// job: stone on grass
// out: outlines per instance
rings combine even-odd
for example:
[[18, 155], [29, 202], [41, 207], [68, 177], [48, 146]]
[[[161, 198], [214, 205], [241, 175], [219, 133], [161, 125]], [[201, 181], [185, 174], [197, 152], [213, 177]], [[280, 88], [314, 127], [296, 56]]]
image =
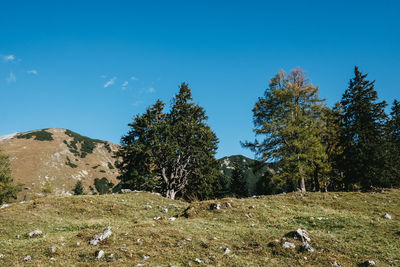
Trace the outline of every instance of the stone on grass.
[[295, 248], [296, 247], [294, 243], [288, 242], [284, 242], [282, 245], [283, 248]]
[[387, 213], [383, 216], [386, 220], [387, 219], [391, 220], [392, 218], [393, 217], [389, 214]]
[[171, 217], [167, 219], [170, 221], [174, 221], [178, 218], [174, 217]]
[[146, 260], [150, 258], [150, 256], [148, 255], [142, 255], [143, 260]]
[[41, 235], [44, 233], [40, 230], [37, 229], [33, 231], [27, 234], [29, 235], [27, 236], [32, 237]]
[[102, 250], [98, 250], [100, 251], [96, 251], [95, 254], [96, 258], [99, 259], [103, 257], [104, 255], [104, 251]]
[[359, 266], [364, 267], [370, 266], [374, 266], [377, 264], [372, 260], [368, 260], [360, 264], [359, 265]]
[[335, 260], [334, 263], [331, 265], [334, 267], [342, 267], [342, 265], [338, 264]]
[[145, 207], [144, 205], [145, 209], [152, 209], [152, 206], [150, 205], [145, 205]]
[[225, 254], [230, 254], [232, 252], [229, 248], [225, 248], [224, 253]]
[[52, 254], [56, 253], [57, 249], [57, 247], [56, 246], [52, 246], [51, 249], [51, 253], [54, 253]]
[[314, 252], [314, 248], [308, 243], [307, 242], [303, 242], [300, 248], [301, 251], [308, 252]]
[[157, 217], [152, 218], [155, 220], [160, 220], [162, 218], [159, 216]]
[[162, 211], [164, 213], [168, 213], [168, 208], [163, 208]]
[[5, 256], [5, 255], [0, 253], [0, 258], [4, 258]]
[[203, 263], [204, 263], [201, 259], [197, 258], [195, 258], [194, 262], [195, 260], [195, 262], [200, 264]]
[[285, 236], [293, 238], [297, 240], [299, 240], [303, 242], [311, 242], [311, 240], [307, 231], [299, 228], [295, 231], [293, 231], [286, 234]]
[[112, 234], [111, 229], [111, 227], [107, 227], [107, 229], [102, 233], [97, 235], [92, 239], [89, 241], [90, 246], [91, 245], [96, 245], [101, 241], [107, 238]]
[[31, 260], [31, 256], [30, 255], [26, 256], [23, 260], [25, 262], [27, 262]]
[[0, 205], [0, 209], [3, 209], [10, 206], [12, 204], [6, 204], [8, 203], [4, 204], [1, 206]]
[[221, 208], [221, 204], [219, 203], [215, 203], [211, 205], [211, 209], [216, 210], [220, 210]]

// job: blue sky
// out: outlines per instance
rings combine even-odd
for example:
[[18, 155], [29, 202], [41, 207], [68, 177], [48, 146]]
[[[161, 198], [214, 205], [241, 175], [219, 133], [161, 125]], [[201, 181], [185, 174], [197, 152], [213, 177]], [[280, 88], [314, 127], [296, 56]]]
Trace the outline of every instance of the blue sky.
[[258, 97], [262, 95], [271, 77], [281, 69], [289, 70], [300, 66], [320, 89], [320, 94], [330, 105], [339, 100], [347, 85], [356, 64], [376, 82], [376, 89], [381, 100], [391, 103], [395, 98], [399, 99], [400, 47], [400, 1], [190, 1], [0, 1], [0, 135], [50, 127], [67, 128], [88, 136], [119, 143], [120, 137], [128, 131], [127, 125], [137, 113], [141, 113], [158, 98], [168, 103], [178, 89], [178, 85], [184, 81], [189, 83], [195, 100], [206, 109], [210, 125], [220, 139], [218, 157], [235, 154], [254, 155], [240, 146], [240, 141], [253, 140], [252, 108]]

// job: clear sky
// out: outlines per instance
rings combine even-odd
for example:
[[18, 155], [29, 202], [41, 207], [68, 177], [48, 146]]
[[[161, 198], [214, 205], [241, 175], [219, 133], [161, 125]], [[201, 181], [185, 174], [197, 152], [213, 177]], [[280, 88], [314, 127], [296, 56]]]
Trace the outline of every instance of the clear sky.
[[361, 71], [369, 73], [369, 78], [375, 80], [379, 98], [391, 103], [395, 98], [399, 99], [400, 49], [400, 1], [379, 0], [375, 1], [204, 1], [62, 1], [22, 1], [0, 1], [0, 135], [44, 128], [67, 128], [87, 136], [119, 143], [120, 137], [128, 131], [127, 125], [137, 113], [141, 113], [158, 98], [168, 103], [178, 89], [178, 85], [184, 81], [189, 83], [195, 101], [206, 109], [210, 125], [220, 139], [218, 157], [235, 154], [254, 155], [240, 146], [240, 141], [253, 140], [252, 108], [258, 97], [262, 95], [271, 77], [281, 69], [289, 70], [300, 66], [320, 89], [320, 94], [330, 106], [340, 98], [352, 76], [354, 65], [358, 65]]

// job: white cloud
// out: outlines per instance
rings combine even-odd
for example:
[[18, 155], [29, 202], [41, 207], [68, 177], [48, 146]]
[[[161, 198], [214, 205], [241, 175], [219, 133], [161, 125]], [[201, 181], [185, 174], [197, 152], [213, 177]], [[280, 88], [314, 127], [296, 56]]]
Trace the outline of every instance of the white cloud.
[[14, 61], [15, 60], [15, 56], [13, 55], [5, 55], [7, 56], [3, 56], [4, 61], [8, 62], [9, 61]]
[[104, 88], [106, 88], [114, 84], [116, 79], [118, 78], [114, 77], [112, 78], [104, 84]]
[[34, 75], [38, 75], [38, 74], [37, 70], [33, 69], [34, 70], [28, 70], [27, 73], [30, 74]]
[[100, 77], [104, 79], [108, 76], [106, 75], [101, 75]]
[[120, 86], [125, 87], [128, 85], [128, 81], [126, 81]]
[[154, 87], [150, 87], [149, 89], [148, 87], [148, 92], [151, 93], [155, 92], [155, 88]]
[[16, 81], [16, 77], [14, 73], [12, 72], [11, 71], [9, 77], [6, 78], [7, 83], [17, 82]]
[[130, 79], [135, 81], [139, 79], [138, 78], [134, 76], [133, 75]]

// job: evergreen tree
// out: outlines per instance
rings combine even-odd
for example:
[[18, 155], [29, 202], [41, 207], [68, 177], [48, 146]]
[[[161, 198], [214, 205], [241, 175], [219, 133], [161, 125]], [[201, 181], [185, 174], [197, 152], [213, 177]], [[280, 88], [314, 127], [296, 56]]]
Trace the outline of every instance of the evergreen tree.
[[330, 169], [325, 148], [322, 140], [322, 136], [325, 129], [324, 121], [320, 118], [324, 107], [323, 102], [318, 96], [318, 88], [314, 87], [306, 78], [300, 68], [294, 70], [288, 75], [282, 71], [272, 78], [269, 87], [255, 105], [253, 112], [256, 136], [265, 136], [262, 141], [247, 142], [242, 145], [251, 149], [264, 161], [274, 162], [279, 166], [280, 170], [274, 177], [275, 184], [283, 189], [294, 190], [299, 187], [302, 191], [306, 191], [306, 182], [309, 189], [325, 187], [326, 177]]
[[9, 157], [6, 155], [0, 150], [0, 204], [7, 202], [11, 199], [16, 199], [17, 197], [17, 193], [22, 190], [21, 189], [21, 185], [14, 185], [13, 182], [11, 168], [9, 160]]
[[374, 81], [370, 81], [366, 80], [367, 74], [362, 74], [356, 65], [354, 72], [354, 77], [350, 80], [349, 85], [342, 97], [341, 103], [342, 113], [340, 116], [340, 137], [343, 148], [343, 152], [339, 160], [339, 167], [343, 173], [344, 177], [343, 181], [346, 189], [350, 189], [354, 185], [359, 185], [364, 189], [369, 189], [380, 184], [380, 178], [384, 171], [385, 156], [384, 147], [384, 124], [387, 116], [384, 111], [386, 104], [385, 102], [377, 102], [378, 97], [377, 93], [374, 89]]
[[154, 105], [148, 108], [145, 114], [136, 116], [133, 122], [128, 125], [132, 128], [127, 135], [122, 137], [122, 146], [116, 156], [123, 158], [118, 167], [121, 171], [120, 179], [123, 188], [157, 191], [170, 198], [174, 199], [178, 193], [187, 198], [205, 199], [216, 196], [223, 188], [222, 175], [219, 171], [219, 164], [215, 158], [218, 141], [216, 136], [206, 122], [207, 118], [204, 109], [192, 101], [191, 91], [186, 83], [182, 83], [179, 92], [173, 100], [170, 112], [164, 112], [164, 104], [159, 100]]
[[75, 196], [76, 195], [83, 195], [85, 194], [83, 185], [81, 180], [80, 181], [79, 179], [72, 190]]
[[244, 172], [242, 165], [240, 165], [239, 160], [235, 160], [233, 164], [232, 180], [231, 181], [230, 186], [230, 190], [233, 195], [237, 197], [246, 197], [248, 196], [248, 192]]

